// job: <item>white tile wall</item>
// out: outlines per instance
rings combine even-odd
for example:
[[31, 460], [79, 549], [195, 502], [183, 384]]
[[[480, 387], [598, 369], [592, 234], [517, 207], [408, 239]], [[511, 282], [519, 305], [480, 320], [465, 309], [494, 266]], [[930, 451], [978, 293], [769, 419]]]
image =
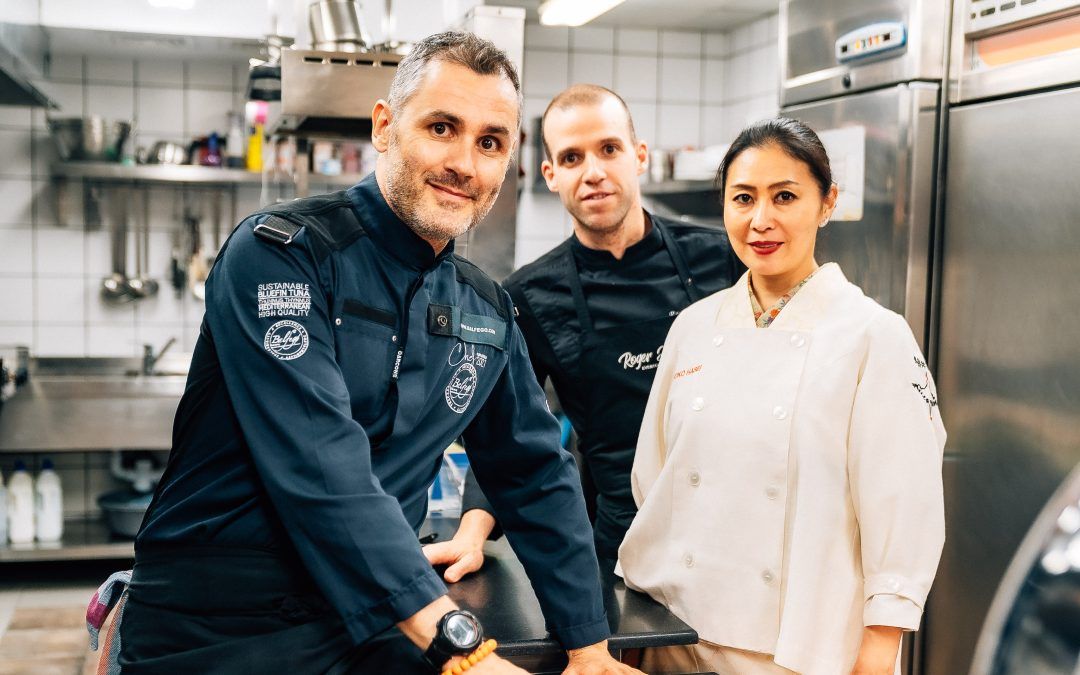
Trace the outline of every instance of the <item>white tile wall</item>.
[[617, 51], [621, 54], [643, 54], [656, 55], [659, 51], [659, 31], [647, 29], [619, 29], [616, 38]]
[[[159, 345], [176, 336], [182, 349], [192, 350], [205, 307], [185, 290], [178, 299], [165, 276], [176, 222], [177, 192], [167, 187], [152, 189], [150, 273], [162, 284], [158, 297], [125, 306], [106, 305], [100, 298], [100, 280], [110, 271], [107, 229], [83, 228], [82, 184], [72, 180], [63, 191], [63, 225], [58, 225], [57, 190], [47, 174], [54, 155], [42, 110], [0, 106], [0, 156], [7, 158], [0, 170], [0, 276], [7, 292], [0, 296], [0, 339], [27, 343], [40, 355], [139, 355], [144, 342]], [[611, 86], [628, 100], [639, 136], [655, 147], [677, 147], [729, 142], [745, 122], [775, 113], [778, 83], [775, 52], [776, 20], [774, 15], [727, 33], [635, 29], [526, 27], [526, 52], [523, 79], [527, 119], [539, 116], [552, 96], [574, 81], [592, 81]], [[107, 117], [138, 117], [138, 144], [147, 146], [160, 139], [187, 141], [191, 134], [225, 130], [227, 112], [236, 109], [243, 82], [243, 64], [198, 61], [109, 59], [57, 56], [48, 63], [49, 78], [36, 83], [62, 106], [51, 115], [103, 114]], [[551, 248], [571, 233], [570, 221], [555, 194], [525, 190], [520, 203], [516, 265], [524, 264]], [[237, 188], [238, 212], [241, 216], [260, 206], [259, 188]], [[525, 152], [526, 170], [533, 177], [541, 158]]]
[[[541, 114], [551, 97], [573, 82], [592, 82], [613, 88], [628, 102], [638, 135], [653, 147], [667, 149], [729, 143], [747, 122], [776, 114], [778, 97], [777, 46], [777, 16], [773, 14], [726, 33], [611, 28], [550, 28], [531, 24], [526, 26], [524, 82], [526, 130], [532, 130], [530, 121]], [[555, 196], [545, 192], [531, 193], [527, 188], [519, 202], [516, 266], [531, 261], [561, 241], [571, 230], [569, 220]], [[530, 151], [522, 153], [530, 184], [541, 158]]]
[[33, 274], [33, 230], [29, 228], [5, 228], [0, 230], [0, 277], [17, 276], [29, 277]]
[[697, 58], [689, 58], [670, 56], [661, 57], [660, 70], [661, 87], [660, 92], [660, 100], [664, 102], [691, 102], [696, 103], [701, 100], [701, 60]]
[[[109, 237], [110, 204], [123, 197], [110, 189], [102, 190], [103, 227], [83, 227], [83, 184], [77, 180], [59, 183], [50, 179], [50, 166], [57, 156], [45, 124], [46, 113], [36, 109], [0, 106], [0, 155], [6, 159], [0, 167], [0, 280], [6, 291], [0, 295], [0, 342], [26, 343], [40, 356], [138, 356], [145, 341], [160, 347], [170, 337], [177, 337], [185, 350], [192, 350], [204, 307], [186, 290], [177, 298], [166, 277], [176, 224], [178, 193], [173, 187], [154, 187], [151, 192], [149, 272], [162, 286], [157, 297], [125, 305], [107, 305], [100, 297], [100, 280], [111, 272]], [[147, 146], [160, 139], [188, 141], [192, 134], [226, 130], [227, 112], [236, 110], [242, 64], [227, 62], [142, 61], [59, 55], [48, 62], [48, 79], [36, 83], [62, 106], [48, 115], [100, 114], [109, 119], [138, 119], [137, 144]], [[239, 217], [260, 206], [258, 187], [236, 189]], [[128, 270], [133, 274], [134, 238], [128, 242]], [[226, 198], [223, 216], [230, 217]]]
[[614, 88], [614, 57], [610, 54], [597, 54], [582, 52], [575, 52], [571, 57], [570, 84], [581, 83], [589, 83], [596, 84], [610, 88]]

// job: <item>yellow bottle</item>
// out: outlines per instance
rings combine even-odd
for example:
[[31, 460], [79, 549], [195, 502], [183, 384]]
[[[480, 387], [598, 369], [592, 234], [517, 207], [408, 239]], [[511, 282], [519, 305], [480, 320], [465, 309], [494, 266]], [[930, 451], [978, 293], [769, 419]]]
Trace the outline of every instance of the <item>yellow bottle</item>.
[[249, 136], [247, 144], [246, 163], [247, 170], [254, 172], [261, 172], [263, 165], [263, 150], [264, 130], [263, 123], [258, 122]]

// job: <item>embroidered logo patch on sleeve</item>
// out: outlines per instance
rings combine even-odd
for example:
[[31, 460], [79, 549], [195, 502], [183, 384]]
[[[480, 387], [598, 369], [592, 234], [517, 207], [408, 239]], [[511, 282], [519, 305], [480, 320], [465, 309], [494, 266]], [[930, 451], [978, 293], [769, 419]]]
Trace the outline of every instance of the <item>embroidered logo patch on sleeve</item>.
[[282, 320], [273, 324], [268, 330], [264, 339], [264, 348], [280, 360], [292, 360], [300, 357], [308, 350], [309, 338], [307, 330], [299, 323], [289, 320]]

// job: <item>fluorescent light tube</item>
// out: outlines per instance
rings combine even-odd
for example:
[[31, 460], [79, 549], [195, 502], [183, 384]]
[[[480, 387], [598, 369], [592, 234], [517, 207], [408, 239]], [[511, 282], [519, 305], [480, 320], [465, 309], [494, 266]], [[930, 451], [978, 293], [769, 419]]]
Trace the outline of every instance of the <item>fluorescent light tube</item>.
[[555, 25], [580, 26], [592, 20], [623, 2], [625, 0], [548, 0], [539, 6], [540, 23], [544, 25]]

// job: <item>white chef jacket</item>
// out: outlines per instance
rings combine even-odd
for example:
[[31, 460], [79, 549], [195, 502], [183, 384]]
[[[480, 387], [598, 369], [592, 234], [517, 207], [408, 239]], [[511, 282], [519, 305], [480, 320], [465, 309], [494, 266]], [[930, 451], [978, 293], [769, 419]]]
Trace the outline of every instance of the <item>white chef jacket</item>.
[[848, 674], [856, 658], [864, 624], [917, 629], [945, 540], [941, 464], [946, 434], [939, 415], [933, 381], [905, 319], [870, 300], [832, 263], [823, 266], [787, 305], [768, 329], [757, 329], [748, 297], [748, 277], [684, 309], [669, 332], [644, 416], [631, 479], [639, 511], [620, 549], [619, 570], [629, 587], [650, 594], [710, 642], [774, 655], [777, 664], [806, 675]]

